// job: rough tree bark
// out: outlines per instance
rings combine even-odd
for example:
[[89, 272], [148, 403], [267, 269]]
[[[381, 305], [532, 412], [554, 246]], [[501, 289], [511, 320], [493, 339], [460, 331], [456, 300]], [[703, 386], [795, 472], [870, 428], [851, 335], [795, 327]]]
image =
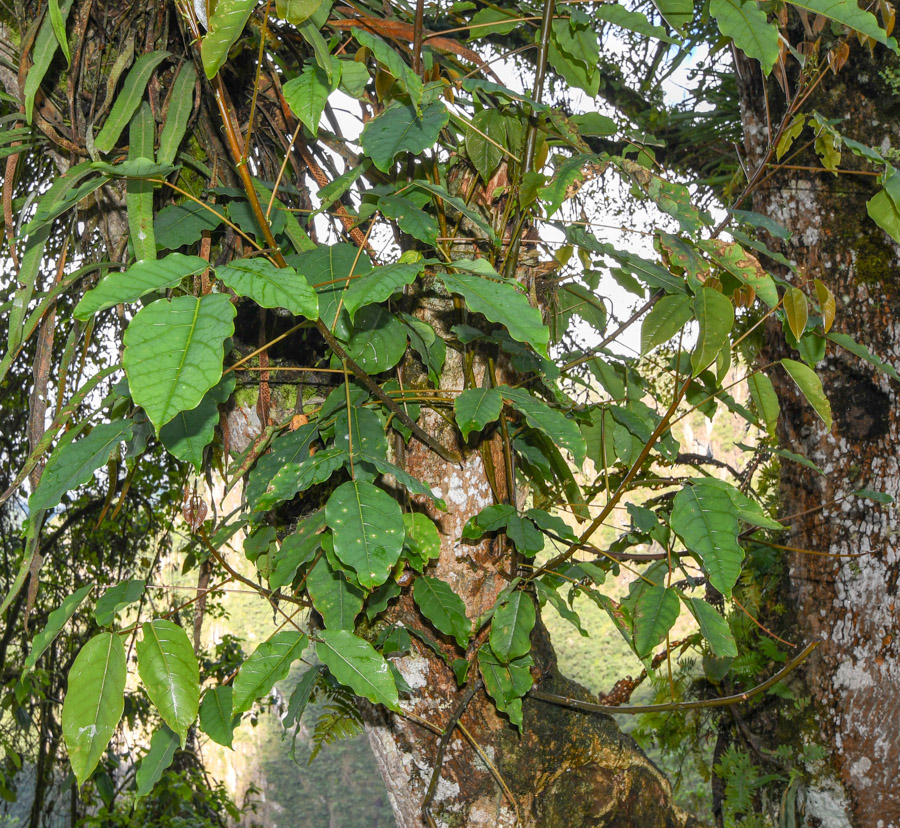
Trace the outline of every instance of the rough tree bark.
[[[900, 550], [897, 506], [880, 507], [867, 500], [840, 497], [856, 488], [870, 488], [900, 497], [900, 462], [898, 385], [855, 356], [831, 346], [819, 374], [834, 412], [834, 428], [827, 430], [781, 370], [771, 374], [782, 402], [780, 444], [817, 462], [828, 474], [822, 477], [796, 464], [783, 463], [781, 480], [782, 514], [795, 514], [787, 545], [827, 553], [831, 556], [790, 553], [783, 590], [795, 639], [824, 642], [803, 669], [807, 689], [817, 704], [821, 733], [815, 735], [831, 748], [839, 782], [824, 778], [808, 793], [807, 824], [900, 827], [900, 789], [895, 778], [900, 762], [900, 718], [895, 710], [900, 689], [900, 638], [896, 633], [900, 607]], [[809, 280], [820, 278], [835, 294], [839, 308], [834, 330], [849, 334], [894, 366], [900, 366], [900, 248], [866, 216], [866, 202], [876, 191], [873, 177], [783, 170], [755, 193], [753, 208], [783, 224], [794, 234], [783, 250]], [[826, 118], [837, 118], [841, 133], [888, 153], [900, 140], [900, 104], [893, 81], [900, 65], [896, 57], [879, 48], [872, 55], [851, 38], [851, 59], [838, 75], [827, 78], [803, 111], [819, 110]], [[745, 147], [752, 168], [763, 157], [767, 138], [765, 101], [758, 67], [742, 60], [738, 65]], [[782, 336], [768, 337], [765, 362], [787, 355]], [[840, 167], [872, 170], [846, 151]], [[811, 151], [790, 163], [819, 166]]]

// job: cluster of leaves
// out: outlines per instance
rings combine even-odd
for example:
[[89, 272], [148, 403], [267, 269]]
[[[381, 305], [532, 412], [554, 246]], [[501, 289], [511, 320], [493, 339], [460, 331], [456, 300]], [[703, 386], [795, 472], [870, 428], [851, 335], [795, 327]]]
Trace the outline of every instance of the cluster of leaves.
[[[532, 631], [546, 603], [579, 628], [571, 597], [582, 592], [606, 612], [646, 668], [684, 611], [696, 622], [695, 646], [718, 661], [739, 656], [732, 625], [695, 587], [728, 601], [740, 580], [748, 543], [782, 528], [748, 489], [710, 476], [665, 476], [682, 461], [673, 423], [694, 409], [710, 415], [722, 404], [763, 433], [774, 434], [780, 407], [771, 380], [759, 370], [748, 374], [752, 411], [727, 393], [733, 354], [757, 320], [775, 316], [799, 358], [779, 363], [829, 428], [832, 413], [814, 369], [830, 341], [898, 377], [866, 348], [831, 330], [837, 307], [826, 284], [807, 285], [792, 264], [757, 241], [755, 230], [784, 234], [766, 217], [736, 210], [729, 240], [683, 184], [666, 178], [620, 124], [595, 112], [572, 116], [543, 103], [540, 84], [530, 97], [494, 81], [461, 78], [434, 46], [408, 60], [381, 35], [409, 40], [411, 28], [372, 16], [365, 25], [324, 3], [276, 3], [279, 36], [297, 33], [310, 59], [286, 64], [268, 94], [315, 140], [331, 96], [339, 92], [371, 109], [351, 165], [317, 192], [320, 214], [334, 206], [354, 244], [315, 242], [316, 222], [299, 223], [291, 206], [305, 183], [261, 179], [254, 155], [245, 154], [222, 81], [257, 4], [244, 0], [220, 0], [201, 34], [193, 6], [177, 4], [199, 46], [199, 66], [211, 83], [241, 189], [217, 186], [156, 211], [162, 186], [184, 194], [194, 173], [179, 157], [194, 109], [195, 64], [159, 49], [136, 58], [85, 160], [55, 178], [23, 228], [19, 282], [10, 310], [6, 371], [61, 292], [102, 271], [72, 312], [76, 321], [94, 325], [115, 307], [128, 308], [120, 362], [102, 375], [125, 374], [106, 402], [75, 423], [73, 403], [61, 408], [19, 477], [20, 483], [60, 434], [28, 502], [27, 546], [3, 611], [22, 591], [39, 533], [69, 491], [89, 482], [111, 459], [164, 450], [199, 473], [217, 466], [230, 482], [246, 481], [240, 513], [210, 520], [194, 502], [184, 515], [210, 560], [227, 567], [225, 547], [240, 531], [263, 596], [313, 608], [321, 624], [302, 628], [291, 616], [250, 654], [230, 681], [205, 686], [196, 654], [182, 627], [166, 616], [141, 622], [136, 675], [164, 724], [155, 732], [137, 780], [138, 796], [153, 788], [193, 726], [226, 747], [243, 716], [283, 678], [312, 642], [319, 665], [305, 674], [291, 700], [287, 720], [296, 723], [324, 669], [335, 684], [394, 712], [411, 689], [391, 659], [410, 651], [412, 635], [447, 661], [461, 687], [479, 676], [498, 709], [523, 728], [522, 700], [532, 687]], [[298, 366], [344, 377], [305, 417], [269, 425], [229, 467], [218, 422], [235, 389], [236, 320], [245, 308], [274, 310], [315, 341], [313, 364]], [[92, 617], [103, 630], [85, 643], [72, 665], [62, 713], [63, 735], [78, 784], [92, 775], [122, 718], [129, 667], [117, 614], [140, 599], [145, 584], [131, 579], [98, 594]], [[438, 409], [453, 426], [454, 441], [468, 452], [501, 441], [512, 480], [506, 497], [470, 516], [460, 538], [443, 538], [431, 517], [447, 507], [436, 490], [404, 469], [396, 446], [415, 438], [453, 462], [458, 457], [424, 429], [423, 409]], [[95, 192], [124, 179], [131, 265], [118, 273], [109, 262], [75, 270], [44, 296], [34, 291], [50, 230]], [[595, 19], [669, 44], [692, 19], [691, 3], [659, 2], [662, 26], [617, 4], [545, 20], [534, 41], [557, 77], [595, 97], [601, 83]], [[568, 200], [594, 175], [613, 176], [671, 220], [670, 232], [656, 231], [654, 259], [616, 248], [568, 215]], [[465, 600], [431, 568], [448, 542], [477, 542], [496, 537], [516, 570], [487, 613], [471, 619]], [[813, 124], [826, 168], [835, 170], [841, 145], [884, 168], [883, 189], [870, 203], [870, 215], [899, 238], [897, 174], [878, 152], [839, 135], [832, 124], [792, 111], [771, 150], [782, 156], [807, 123]], [[709, 6], [724, 35], [769, 72], [787, 45], [757, 2], [714, 2]], [[607, 349], [609, 310], [596, 294], [605, 273], [645, 301], [639, 360]], [[556, 229], [582, 267], [559, 279], [538, 279], [520, 240], [538, 222]], [[66, 49], [66, 3], [40, 25], [25, 90], [26, 119], [57, 48]], [[642, 486], [660, 491], [644, 505], [629, 504], [630, 525], [620, 539], [593, 561], [575, 558], [625, 496]], [[875, 18], [850, 0], [791, 3], [896, 49]], [[641, 547], [666, 553], [641, 572], [619, 603], [600, 590], [608, 574]], [[66, 599], [32, 643], [30, 670], [93, 591], [84, 586]], [[606, 344], [553, 361], [550, 344], [562, 341], [577, 316]], [[413, 627], [381, 623], [406, 589], [439, 642]], [[171, 93], [161, 130], [145, 97], [152, 76], [171, 71]], [[652, 407], [645, 366], [664, 353], [671, 386], [661, 407]], [[464, 19], [473, 32], [496, 39], [518, 22], [484, 9]], [[400, 249], [375, 258], [360, 229], [385, 221]], [[463, 312], [446, 330], [415, 302], [424, 296]], [[321, 743], [346, 726], [347, 700], [336, 693], [331, 728], [322, 724]], [[446, 390], [443, 375], [450, 360], [462, 364], [465, 389]], [[579, 536], [554, 511], [562, 502], [589, 524]], [[586, 137], [616, 135], [621, 151], [592, 152]], [[513, 492], [520, 482], [532, 488], [535, 506], [522, 511]], [[485, 68], [483, 59], [455, 41], [449, 51]], [[692, 349], [681, 348], [685, 332], [696, 332]], [[398, 365], [417, 378], [404, 384]], [[92, 379], [72, 399], [85, 400]], [[604, 494], [597, 517], [589, 508]]]

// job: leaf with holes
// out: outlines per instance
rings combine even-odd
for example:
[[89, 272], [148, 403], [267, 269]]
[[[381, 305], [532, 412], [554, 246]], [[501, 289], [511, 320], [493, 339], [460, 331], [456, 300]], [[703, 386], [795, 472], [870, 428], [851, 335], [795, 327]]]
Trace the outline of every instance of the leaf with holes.
[[367, 482], [348, 481], [340, 486], [330, 495], [325, 508], [326, 522], [333, 532], [335, 553], [342, 562], [356, 571], [359, 583], [366, 588], [373, 588], [385, 582], [399, 557], [405, 535], [402, 514], [398, 503], [384, 491]]
[[459, 646], [464, 648], [469, 641], [472, 625], [466, 615], [464, 602], [449, 585], [440, 579], [421, 575], [413, 584], [413, 597], [422, 614], [431, 622], [434, 627], [444, 634], [454, 638]]
[[481, 431], [487, 424], [498, 420], [502, 410], [502, 396], [499, 389], [486, 387], [466, 390], [454, 400], [454, 408], [457, 424], [465, 441], [472, 430]]
[[530, 652], [531, 648], [530, 636], [536, 621], [536, 613], [532, 597], [521, 590], [515, 590], [506, 601], [496, 608], [491, 621], [490, 640], [491, 649], [501, 662], [507, 663]]
[[[830, 430], [833, 422], [830, 404], [824, 392], [821, 381], [812, 369], [800, 362], [785, 358], [780, 361], [782, 365], [797, 385], [803, 395], [821, 418]], [[833, 338], [834, 334], [828, 335]]]
[[232, 685], [219, 685], [206, 691], [199, 709], [199, 720], [201, 730], [215, 742], [232, 749], [234, 729], [239, 719], [232, 714], [233, 705], [232, 701], [233, 691]]
[[374, 704], [382, 704], [394, 711], [399, 711], [398, 694], [393, 675], [386, 660], [366, 641], [345, 630], [326, 630], [322, 632], [316, 646], [317, 656], [327, 667], [336, 680], [348, 687], [359, 696], [365, 697]]
[[233, 334], [236, 309], [226, 294], [210, 294], [202, 297], [182, 296], [170, 301], [161, 299], [143, 308], [130, 322], [124, 336], [125, 351], [123, 361], [134, 401], [143, 407], [151, 421], [158, 429], [181, 411], [191, 409], [198, 405], [206, 392], [221, 379], [224, 354], [224, 340]]
[[284, 630], [275, 634], [261, 644], [242, 665], [234, 681], [232, 714], [237, 716], [249, 710], [255, 700], [267, 695], [277, 682], [287, 677], [292, 663], [300, 658], [308, 643], [308, 637], [296, 630]]
[[676, 621], [680, 610], [680, 601], [675, 590], [660, 586], [652, 586], [642, 590], [635, 606], [634, 615], [634, 645], [637, 655], [642, 658], [646, 657], [659, 642], [663, 640]]
[[737, 540], [739, 529], [738, 510], [728, 493], [716, 487], [699, 482], [686, 486], [675, 495], [670, 525], [684, 543], [688, 551], [698, 556], [708, 574], [710, 583], [728, 599], [731, 595], [731, 591], [739, 576], [744, 553]]
[[119, 443], [132, 437], [133, 421], [129, 419], [98, 425], [87, 436], [75, 441], [62, 441], [54, 450], [49, 459], [36, 489], [28, 500], [29, 512], [51, 509], [57, 506], [66, 492], [85, 484], [91, 480], [95, 471], [106, 464], [112, 452], [118, 449]]
[[548, 357], [549, 329], [543, 322], [540, 311], [531, 306], [526, 295], [512, 282], [497, 281], [466, 273], [439, 273], [438, 276], [449, 292], [461, 295], [472, 312], [483, 314], [489, 321], [503, 324], [513, 339], [530, 344], [541, 356]]
[[62, 709], [61, 720], [63, 735], [73, 772], [79, 787], [91, 775], [103, 754], [121, 718], [124, 708], [124, 693], [126, 678], [126, 655], [121, 639], [116, 633], [100, 633], [89, 640], [80, 651], [68, 673], [67, 688]]
[[151, 739], [149, 751], [143, 758], [135, 774], [136, 789], [135, 802], [149, 795], [162, 776], [166, 769], [171, 765], [179, 740], [178, 735], [169, 728], [164, 725], [155, 731]]
[[201, 272], [209, 266], [208, 262], [197, 256], [189, 256], [178, 253], [171, 253], [161, 259], [138, 261], [125, 271], [109, 273], [100, 281], [96, 287], [86, 292], [74, 309], [74, 315], [77, 319], [85, 321], [98, 312], [119, 304], [132, 303], [149, 293], [178, 286], [184, 278]]
[[189, 727], [193, 724], [198, 712], [200, 687], [198, 662], [192, 646], [184, 630], [173, 622], [163, 619], [156, 619], [142, 625], [142, 638], [137, 645], [138, 671], [148, 695], [169, 727], [179, 735], [184, 746]]
[[318, 318], [319, 309], [317, 295], [303, 276], [290, 267], [279, 268], [266, 259], [256, 258], [254, 259], [234, 260], [228, 265], [217, 268], [215, 275], [239, 295], [249, 297], [259, 305], [268, 308], [283, 308], [298, 316], [314, 320]]
[[[139, 178], [129, 178], [126, 182], [126, 205], [131, 247], [137, 260], [156, 260], [156, 247], [153, 222], [153, 192], [156, 184]], [[153, 163], [156, 124], [148, 102], [143, 102], [131, 120], [129, 127], [129, 163], [136, 164]]]

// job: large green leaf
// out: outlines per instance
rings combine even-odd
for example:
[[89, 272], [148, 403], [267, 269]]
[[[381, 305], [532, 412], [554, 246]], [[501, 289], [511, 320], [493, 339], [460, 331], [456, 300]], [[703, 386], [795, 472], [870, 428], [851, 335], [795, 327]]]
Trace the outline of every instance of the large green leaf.
[[737, 540], [739, 528], [738, 510], [728, 493], [717, 487], [698, 482], [686, 486], [675, 495], [671, 519], [671, 527], [683, 541], [687, 549], [699, 557], [708, 574], [710, 583], [724, 595], [730, 597], [731, 591], [739, 576], [744, 553]]
[[151, 421], [158, 429], [181, 411], [191, 409], [199, 404], [205, 393], [219, 381], [222, 375], [225, 339], [233, 334], [236, 309], [226, 294], [210, 294], [202, 297], [182, 296], [170, 301], [161, 299], [143, 308], [130, 322], [124, 336], [125, 351], [123, 361], [134, 401], [143, 407]]
[[505, 664], [499, 660], [487, 643], [478, 650], [478, 664], [486, 690], [500, 710], [508, 715], [512, 723], [521, 731], [523, 721], [522, 698], [531, 687], [533, 682], [530, 671], [533, 661], [530, 654]]
[[394, 711], [399, 710], [397, 688], [391, 671], [387, 662], [368, 642], [345, 630], [326, 630], [321, 632], [316, 647], [317, 656], [327, 667], [336, 680], [348, 687], [355, 693], [376, 704], [382, 704]]
[[654, 4], [668, 24], [678, 30], [682, 30], [693, 18], [693, 5], [692, 0], [653, 0]]
[[692, 317], [691, 300], [687, 295], [682, 294], [664, 296], [657, 301], [642, 323], [641, 330], [641, 353], [646, 354], [655, 347], [670, 340]]
[[273, 440], [270, 451], [258, 459], [255, 466], [250, 472], [246, 490], [246, 497], [250, 508], [254, 507], [280, 469], [287, 465], [304, 462], [309, 456], [309, 447], [317, 435], [317, 424], [311, 423], [277, 437]]
[[490, 644], [493, 652], [501, 662], [506, 663], [525, 655], [531, 650], [530, 635], [536, 621], [536, 613], [532, 596], [521, 590], [515, 590], [506, 601], [496, 608], [492, 617], [490, 633]]
[[648, 656], [654, 647], [663, 640], [676, 621], [680, 611], [680, 602], [676, 591], [662, 586], [649, 586], [642, 590], [635, 606], [633, 626], [634, 626], [634, 644], [637, 655], [642, 658]]
[[586, 450], [586, 443], [576, 423], [561, 411], [552, 408], [546, 403], [525, 389], [500, 385], [499, 389], [504, 398], [525, 416], [528, 425], [543, 432], [558, 446], [571, 452], [577, 465], [581, 466], [585, 458]]
[[375, 268], [364, 274], [353, 279], [344, 292], [343, 301], [352, 321], [358, 309], [366, 305], [387, 300], [399, 287], [413, 283], [425, 268], [425, 262], [409, 263], [400, 262]]
[[[153, 195], [155, 184], [140, 178], [129, 178], [126, 182], [126, 205], [129, 230], [129, 242], [137, 260], [156, 260], [156, 246], [153, 221]], [[156, 133], [156, 123], [149, 104], [145, 100], [139, 107], [131, 120], [129, 127], [129, 144], [128, 161], [129, 165], [154, 165], [154, 148]]]
[[61, 718], [63, 735], [73, 772], [79, 786], [88, 778], [96, 767], [116, 729], [124, 709], [124, 693], [126, 678], [126, 655], [120, 637], [113, 633], [100, 633], [89, 640], [78, 654], [68, 674], [68, 688], [64, 699]]
[[860, 8], [855, 0], [791, 0], [791, 5], [804, 9], [815, 14], [819, 14], [857, 31], [883, 44], [891, 45], [896, 52], [896, 43], [893, 38], [889, 39], [885, 31], [879, 27], [877, 20], [873, 14]]
[[475, 168], [486, 183], [503, 158], [503, 147], [506, 135], [505, 120], [499, 111], [492, 109], [487, 109], [476, 113], [473, 117], [471, 125], [467, 127], [465, 134], [465, 148], [470, 160]]
[[277, 682], [287, 677], [291, 664], [301, 656], [308, 643], [307, 637], [298, 631], [290, 630], [283, 630], [262, 643], [242, 665], [234, 681], [233, 688], [233, 715], [237, 716], [249, 710], [255, 700], [269, 693]]
[[97, 601], [92, 615], [99, 626], [106, 626], [112, 624], [118, 611], [131, 604], [140, 600], [144, 592], [146, 584], [145, 579], [129, 579], [106, 589]]
[[268, 308], [285, 308], [295, 315], [314, 320], [318, 318], [319, 307], [317, 295], [303, 276], [290, 267], [279, 268], [265, 258], [233, 260], [229, 265], [217, 268], [216, 275], [239, 295], [251, 298], [260, 306]]
[[198, 715], [200, 687], [198, 662], [192, 646], [183, 628], [166, 619], [156, 619], [142, 625], [143, 636], [137, 645], [138, 671], [148, 695], [169, 727], [180, 736], [183, 745], [186, 739], [188, 730]]
[[320, 547], [322, 540], [321, 532], [324, 527], [324, 509], [320, 509], [302, 521], [295, 532], [284, 539], [279, 549], [270, 556], [269, 584], [272, 589], [277, 589], [291, 582], [300, 566], [312, 560]]
[[462, 434], [464, 441], [468, 439], [469, 432], [482, 430], [487, 424], [498, 420], [501, 414], [503, 402], [501, 392], [496, 388], [483, 387], [466, 390], [454, 400], [454, 408], [457, 424]]
[[797, 385], [804, 396], [824, 422], [829, 429], [832, 427], [833, 420], [830, 404], [824, 392], [821, 381], [814, 371], [803, 363], [785, 358], [781, 360], [781, 364]]
[[397, 365], [406, 351], [407, 343], [406, 328], [390, 313], [382, 305], [368, 305], [360, 310], [356, 316], [350, 336], [347, 342], [347, 353], [369, 374], [381, 373]]
[[459, 646], [464, 648], [470, 639], [472, 625], [465, 613], [465, 604], [449, 585], [440, 579], [422, 575], [414, 581], [413, 588], [413, 597], [422, 614], [441, 632], [454, 638]]
[[360, 44], [370, 50], [378, 61], [384, 65], [390, 73], [406, 90], [414, 106], [418, 107], [423, 98], [424, 87], [420, 78], [403, 59], [400, 52], [381, 38], [362, 27], [353, 29], [353, 35]]
[[765, 424], [766, 430], [771, 436], [775, 436], [778, 418], [780, 411], [780, 406], [777, 394], [769, 377], [761, 373], [754, 373], [748, 379], [748, 385], [751, 397], [758, 413]]
[[67, 597], [58, 608], [50, 612], [45, 626], [39, 633], [34, 636], [29, 654], [25, 660], [24, 671], [32, 670], [35, 666], [38, 659], [44, 654], [94, 586], [93, 583], [83, 586]]
[[192, 60], [186, 60], [181, 66], [169, 92], [164, 125], [160, 135], [157, 159], [160, 163], [174, 163], [178, 149], [184, 137], [194, 105], [194, 93], [197, 75]]
[[[325, 71], [313, 61], [307, 61], [299, 75], [283, 85], [283, 92], [285, 99], [294, 113], [313, 135], [317, 136], [319, 122], [329, 95], [339, 82], [340, 72], [336, 72], [331, 81]], [[341, 66], [340, 61], [335, 61], [333, 65], [339, 70]]]
[[49, 459], [36, 489], [29, 499], [29, 511], [34, 512], [53, 508], [58, 505], [65, 493], [90, 481], [95, 471], [106, 464], [112, 451], [116, 449], [121, 441], [132, 438], [133, 421], [128, 419], [98, 425], [84, 438], [74, 441], [63, 441], [55, 448]]
[[306, 585], [315, 610], [321, 615], [326, 629], [336, 629], [353, 630], [356, 618], [363, 608], [364, 593], [358, 587], [348, 582], [342, 571], [332, 569], [324, 555], [308, 573]]
[[171, 54], [167, 51], [162, 50], [143, 54], [136, 59], [125, 80], [122, 89], [116, 98], [103, 127], [94, 140], [95, 150], [104, 153], [112, 150], [122, 132], [131, 120], [140, 105], [146, 87], [155, 68]]
[[189, 256], [178, 253], [171, 253], [161, 259], [138, 261], [125, 271], [110, 273], [103, 278], [96, 287], [86, 292], [75, 308], [74, 315], [77, 319], [86, 320], [95, 313], [119, 304], [134, 302], [149, 293], [178, 286], [185, 277], [202, 272], [209, 266], [208, 262], [198, 256]]
[[366, 588], [372, 588], [385, 582], [399, 557], [405, 535], [402, 514], [398, 503], [384, 491], [367, 482], [348, 481], [337, 488], [328, 499], [325, 509], [326, 522], [333, 532], [335, 553], [342, 562], [355, 570], [360, 584]]
[[710, 12], [717, 20], [721, 33], [734, 41], [735, 46], [750, 58], [758, 60], [765, 74], [769, 74], [778, 57], [779, 51], [779, 34], [777, 24], [768, 22], [766, 13], [762, 10], [756, 0], [710, 0]]
[[699, 325], [698, 341], [691, 355], [691, 362], [693, 370], [693, 376], [697, 376], [716, 359], [720, 351], [729, 342], [729, 335], [734, 322], [734, 308], [729, 298], [713, 288], [700, 287], [692, 303], [692, 308]]
[[737, 657], [738, 652], [735, 640], [727, 621], [717, 610], [701, 598], [687, 598], [688, 606], [697, 620], [703, 637], [709, 644], [713, 654], [721, 658]]
[[230, 49], [240, 36], [250, 15], [257, 4], [258, 0], [218, 0], [209, 19], [209, 31], [201, 41], [201, 59], [207, 78], [213, 78], [227, 59]]
[[224, 220], [224, 211], [221, 207], [193, 201], [187, 201], [181, 204], [170, 205], [157, 212], [154, 223], [154, 232], [159, 246], [173, 250], [184, 245], [194, 243], [202, 237], [203, 232], [215, 230]]
[[179, 740], [178, 735], [164, 725], [155, 731], [152, 737], [149, 751], [143, 758], [135, 774], [136, 790], [136, 801], [150, 794], [166, 769], [171, 765]]
[[218, 744], [232, 748], [234, 729], [240, 718], [233, 715], [233, 689], [231, 685], [219, 685], [206, 691], [199, 709], [199, 720], [202, 731]]
[[383, 172], [389, 171], [396, 156], [401, 153], [419, 154], [436, 144], [441, 129], [448, 123], [449, 113], [441, 102], [433, 102], [423, 107], [420, 114], [414, 106], [405, 106], [395, 103], [377, 117], [369, 121], [364, 129], [360, 139], [364, 151], [372, 160], [377, 168]]
[[667, 42], [676, 43], [676, 39], [667, 34], [666, 29], [661, 26], [652, 25], [645, 14], [628, 10], [624, 6], [614, 3], [603, 3], [591, 9], [591, 15], [595, 18], [646, 36]]
[[172, 455], [179, 459], [191, 463], [198, 472], [202, 466], [205, 447], [213, 440], [216, 426], [220, 419], [218, 406], [226, 402], [234, 390], [236, 381], [234, 371], [222, 377], [215, 386], [206, 393], [200, 403], [193, 409], [180, 412], [160, 429], [159, 436], [161, 441]]
[[422, 572], [429, 561], [439, 557], [441, 545], [440, 533], [432, 520], [419, 512], [413, 512], [402, 515], [406, 532], [404, 554], [410, 566], [418, 572]]
[[438, 273], [448, 291], [461, 295], [471, 312], [480, 313], [490, 321], [505, 325], [512, 339], [530, 344], [540, 355], [548, 357], [549, 329], [543, 322], [540, 311], [531, 306], [527, 297], [515, 283], [493, 280], [466, 273]]
[[301, 462], [291, 462], [281, 467], [257, 502], [254, 511], [267, 511], [280, 502], [291, 499], [299, 492], [304, 491], [311, 486], [324, 482], [330, 478], [332, 474], [344, 464], [347, 459], [347, 453], [341, 447], [333, 447], [315, 453]]
[[[334, 445], [346, 452], [348, 461], [352, 455], [354, 475], [358, 481], [374, 482], [378, 472], [371, 462], [369, 458], [387, 459], [388, 443], [382, 418], [373, 409], [352, 405], [348, 410], [345, 406], [337, 415], [334, 424]], [[367, 459], [363, 460], [359, 455], [365, 455]]]

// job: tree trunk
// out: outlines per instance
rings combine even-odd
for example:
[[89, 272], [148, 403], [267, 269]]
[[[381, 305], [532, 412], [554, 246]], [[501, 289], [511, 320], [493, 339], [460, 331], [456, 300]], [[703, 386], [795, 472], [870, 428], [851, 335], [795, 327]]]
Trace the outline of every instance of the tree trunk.
[[[811, 735], [829, 746], [841, 784], [825, 779], [807, 795], [807, 824], [900, 827], [900, 788], [895, 780], [900, 761], [900, 718], [895, 711], [900, 690], [900, 640], [898, 636], [900, 557], [897, 536], [897, 508], [843, 495], [862, 487], [900, 496], [898, 385], [860, 359], [830, 344], [820, 375], [834, 413], [834, 428], [827, 430], [781, 369], [770, 374], [783, 403], [779, 434], [781, 445], [816, 462], [827, 473], [824, 477], [786, 460], [781, 467], [782, 514], [794, 515], [786, 545], [828, 554], [788, 553], [782, 596], [794, 626], [786, 627], [796, 641], [820, 640], [822, 644], [804, 667], [806, 687], [818, 706], [821, 733]], [[866, 202], [877, 191], [872, 176], [818, 174], [784, 169], [754, 194], [754, 209], [778, 221], [794, 234], [783, 250], [809, 280], [820, 278], [834, 293], [839, 305], [834, 331], [846, 333], [894, 366], [900, 364], [900, 248], [867, 217]], [[841, 133], [884, 152], [900, 138], [900, 104], [889, 84], [900, 63], [880, 47], [873, 56], [852, 39], [851, 58], [837, 76], [829, 76], [804, 108], [838, 120]], [[758, 67], [738, 63], [745, 145], [752, 170], [766, 150], [766, 107]], [[772, 330], [763, 361], [796, 356]], [[840, 168], [872, 170], [845, 150]], [[818, 159], [809, 151], [790, 163], [819, 166]]]

